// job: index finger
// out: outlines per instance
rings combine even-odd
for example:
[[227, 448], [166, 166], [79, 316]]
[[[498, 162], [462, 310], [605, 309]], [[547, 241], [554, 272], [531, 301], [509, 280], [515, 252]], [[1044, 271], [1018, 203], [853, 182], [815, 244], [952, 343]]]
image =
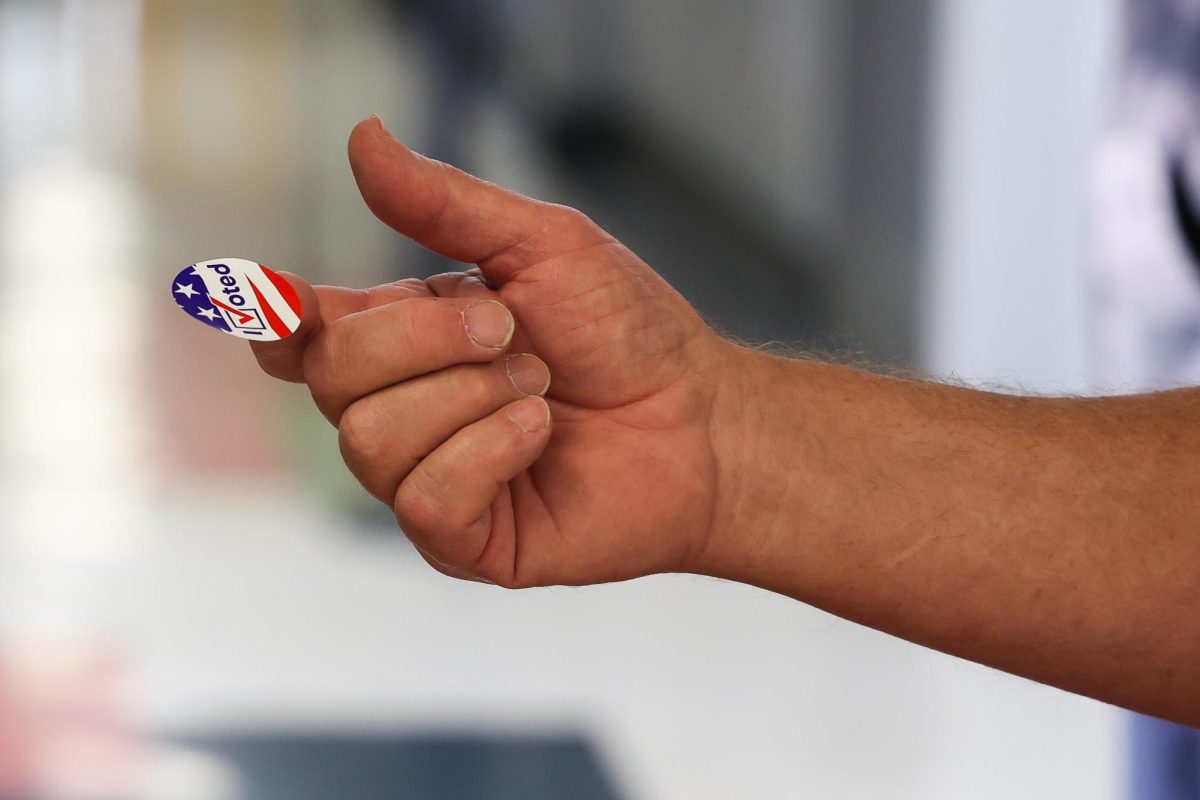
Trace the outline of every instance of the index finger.
[[297, 330], [284, 339], [271, 342], [251, 342], [250, 346], [261, 368], [272, 377], [291, 382], [304, 382], [303, 363], [304, 353], [314, 336], [329, 324], [343, 317], [401, 299], [432, 296], [432, 292], [424, 282], [416, 279], [406, 279], [362, 290], [335, 286], [311, 285], [301, 277], [287, 271], [277, 271], [295, 290], [300, 301], [301, 323]]
[[300, 301], [300, 326], [289, 337], [273, 342], [251, 342], [250, 346], [261, 368], [272, 377], [291, 382], [304, 382], [303, 355], [314, 336], [326, 326], [337, 319], [367, 309], [372, 302], [371, 292], [331, 286], [313, 286], [295, 274], [279, 270], [280, 275], [294, 288]]

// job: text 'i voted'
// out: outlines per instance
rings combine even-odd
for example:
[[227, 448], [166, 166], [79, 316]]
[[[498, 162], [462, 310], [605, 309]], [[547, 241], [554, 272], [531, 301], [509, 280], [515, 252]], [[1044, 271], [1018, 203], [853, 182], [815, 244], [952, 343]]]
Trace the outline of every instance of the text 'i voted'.
[[180, 272], [173, 281], [172, 292], [177, 305], [192, 318], [228, 334], [253, 341], [276, 341], [290, 336], [300, 325], [302, 311], [300, 301], [294, 289], [284, 278], [262, 265], [243, 259], [217, 259], [192, 265]]

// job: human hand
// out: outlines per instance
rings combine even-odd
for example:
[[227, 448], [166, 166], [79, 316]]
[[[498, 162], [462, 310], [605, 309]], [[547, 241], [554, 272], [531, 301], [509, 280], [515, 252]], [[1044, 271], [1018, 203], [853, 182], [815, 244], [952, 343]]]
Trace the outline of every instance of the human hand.
[[411, 152], [393, 139], [376, 118], [357, 125], [348, 144], [351, 164], [365, 202], [382, 221], [431, 250], [478, 267], [421, 281], [406, 280], [363, 291], [311, 286], [289, 274], [303, 301], [304, 323], [292, 338], [252, 346], [263, 370], [278, 378], [306, 382], [319, 409], [338, 427], [341, 450], [348, 467], [371, 494], [392, 506], [403, 530], [433, 567], [447, 574], [512, 587], [605, 582], [670, 571], [700, 571], [717, 527], [724, 474], [723, 443], [735, 436], [727, 421], [738, 351], [714, 333], [688, 303], [634, 254], [577, 211], [524, 198]]

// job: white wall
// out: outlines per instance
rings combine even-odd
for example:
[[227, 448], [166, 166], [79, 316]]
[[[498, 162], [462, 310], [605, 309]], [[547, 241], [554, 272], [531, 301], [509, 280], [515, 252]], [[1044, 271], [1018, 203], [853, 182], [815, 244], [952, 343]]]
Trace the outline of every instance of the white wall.
[[1083, 389], [1086, 385], [1082, 278], [1087, 256], [1085, 176], [1087, 158], [1103, 108], [1118, 9], [1114, 0], [942, 0], [939, 10], [934, 72], [929, 221], [922, 325], [924, 365], [938, 374], [955, 373], [966, 380], [1012, 384], [1047, 391]]

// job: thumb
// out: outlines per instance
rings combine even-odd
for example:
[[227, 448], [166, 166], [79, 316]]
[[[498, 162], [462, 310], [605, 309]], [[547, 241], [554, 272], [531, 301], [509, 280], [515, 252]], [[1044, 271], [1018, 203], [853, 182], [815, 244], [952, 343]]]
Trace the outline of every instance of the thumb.
[[594, 244], [612, 241], [606, 233], [576, 210], [531, 199], [481, 180], [448, 165], [414, 153], [392, 137], [376, 116], [360, 122], [351, 133], [348, 149], [352, 170], [366, 204], [380, 219], [400, 233], [447, 258], [479, 265], [489, 279], [500, 284], [512, 279], [523, 267]]

